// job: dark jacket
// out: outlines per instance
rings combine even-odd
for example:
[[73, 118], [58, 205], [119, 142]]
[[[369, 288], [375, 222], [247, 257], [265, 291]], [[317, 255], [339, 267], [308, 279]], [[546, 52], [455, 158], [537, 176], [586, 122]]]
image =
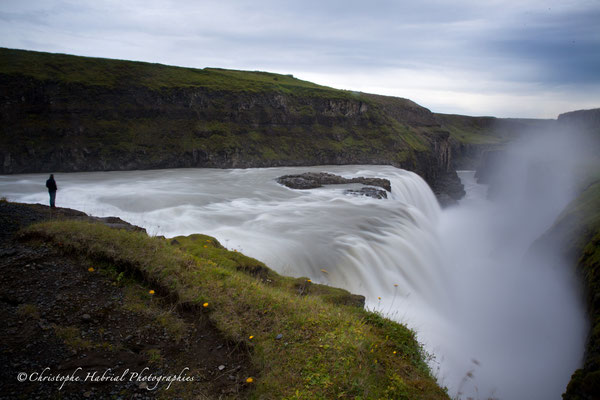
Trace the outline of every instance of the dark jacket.
[[57, 191], [57, 186], [55, 181], [53, 178], [49, 178], [46, 182], [46, 187], [47, 187], [49, 192], [53, 191]]

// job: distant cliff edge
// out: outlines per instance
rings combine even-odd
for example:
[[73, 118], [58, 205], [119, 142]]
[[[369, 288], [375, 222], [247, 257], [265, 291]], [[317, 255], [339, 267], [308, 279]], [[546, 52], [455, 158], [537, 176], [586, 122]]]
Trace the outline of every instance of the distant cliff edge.
[[232, 168], [332, 164], [388, 164], [414, 171], [422, 176], [439, 196], [457, 200], [463, 195], [462, 187], [454, 171], [463, 159], [477, 158], [481, 150], [503, 141], [504, 135], [520, 128], [524, 120], [506, 128], [506, 122], [491, 117], [481, 118], [435, 114], [407, 99], [338, 90], [299, 80], [290, 75], [217, 69], [192, 69], [155, 64], [6, 49], [0, 49], [0, 173], [66, 172], [194, 167]]

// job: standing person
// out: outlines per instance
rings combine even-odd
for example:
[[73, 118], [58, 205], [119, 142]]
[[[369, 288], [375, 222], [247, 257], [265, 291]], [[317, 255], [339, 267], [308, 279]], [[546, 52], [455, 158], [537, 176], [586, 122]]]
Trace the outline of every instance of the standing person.
[[51, 174], [49, 178], [46, 182], [46, 187], [48, 188], [50, 199], [50, 206], [51, 208], [55, 208], [55, 202], [57, 187], [53, 174]]

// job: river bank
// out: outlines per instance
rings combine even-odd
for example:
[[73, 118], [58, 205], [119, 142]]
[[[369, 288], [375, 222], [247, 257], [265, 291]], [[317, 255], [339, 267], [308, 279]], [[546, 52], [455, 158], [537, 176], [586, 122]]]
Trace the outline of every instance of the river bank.
[[[311, 397], [336, 398], [345, 392], [352, 395], [447, 399], [445, 392], [436, 385], [423, 359], [424, 355], [412, 332], [403, 326], [345, 302], [348, 292], [315, 284], [304, 278], [300, 280], [282, 277], [266, 269], [244, 268], [250, 259], [235, 251], [226, 250], [213, 238], [197, 235], [172, 241], [148, 237], [144, 232], [110, 228], [103, 224], [72, 220], [83, 218], [80, 213], [34, 205], [21, 205], [2, 201], [0, 207], [2, 221], [12, 221], [13, 230], [3, 238], [3, 259], [1, 280], [5, 301], [0, 302], [7, 324], [1, 336], [7, 350], [2, 353], [6, 367], [2, 373], [10, 398], [14, 395], [71, 398], [116, 398], [135, 395], [140, 398], [198, 398], [277, 398], [302, 392]], [[64, 392], [46, 382], [19, 383], [17, 378], [37, 372], [38, 367], [49, 364], [52, 371], [81, 372], [102, 374], [114, 365], [113, 371], [145, 369], [159, 376], [171, 376], [184, 372], [193, 382], [174, 382], [169, 390], [151, 391], [141, 382], [126, 380], [106, 384], [71, 382]], [[16, 228], [47, 218], [53, 219], [48, 223], [27, 227], [15, 238]]]
[[[0, 214], [3, 230], [0, 240], [0, 282], [1, 290], [0, 307], [3, 323], [1, 328], [0, 378], [3, 388], [0, 398], [13, 399], [22, 398], [101, 399], [134, 397], [145, 399], [215, 395], [230, 398], [245, 398], [248, 386], [245, 380], [256, 373], [247, 353], [225, 338], [210, 322], [204, 314], [174, 308], [171, 300], [164, 296], [148, 294], [152, 288], [147, 283], [110, 270], [82, 255], [65, 254], [59, 246], [22, 240], [18, 235], [19, 230], [34, 223], [70, 219], [98, 222], [98, 220], [76, 210], [35, 205], [26, 205], [0, 201]], [[154, 390], [148, 390], [155, 385], [145, 379], [152, 375], [165, 377], [180, 374], [186, 367], [183, 376], [194, 377], [195, 382], [174, 382], [169, 390], [162, 383]], [[78, 382], [56, 382], [30, 381], [36, 373], [49, 377], [73, 375], [81, 378]], [[116, 381], [85, 379], [90, 375], [123, 378]], [[20, 382], [18, 373], [27, 374], [27, 381]], [[121, 222], [120, 227], [137, 228]]]

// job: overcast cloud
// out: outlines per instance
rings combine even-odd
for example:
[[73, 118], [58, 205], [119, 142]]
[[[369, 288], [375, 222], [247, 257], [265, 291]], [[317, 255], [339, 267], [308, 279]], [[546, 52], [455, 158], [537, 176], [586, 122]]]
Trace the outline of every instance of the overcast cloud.
[[600, 0], [495, 1], [456, 0], [384, 1], [325, 0], [281, 1], [259, 0], [108, 1], [66, 0], [11, 1], [0, 0], [0, 46], [12, 48], [145, 61], [200, 68], [212, 67], [292, 73], [299, 78], [338, 88], [407, 97], [436, 112], [513, 117], [556, 117], [559, 113], [576, 109], [600, 107]]

